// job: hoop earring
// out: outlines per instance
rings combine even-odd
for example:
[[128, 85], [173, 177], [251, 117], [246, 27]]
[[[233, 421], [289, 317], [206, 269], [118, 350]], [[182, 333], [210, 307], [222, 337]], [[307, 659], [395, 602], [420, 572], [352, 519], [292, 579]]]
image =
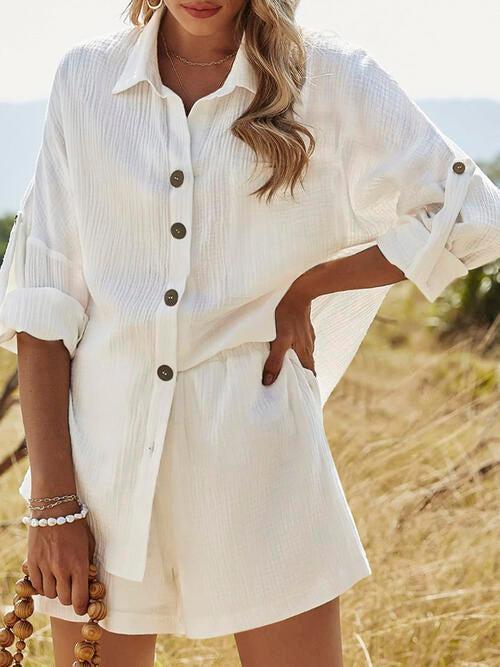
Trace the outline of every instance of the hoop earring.
[[159, 9], [163, 4], [163, 0], [159, 0], [158, 4], [155, 6], [151, 5], [150, 0], [147, 0], [147, 4], [150, 9], [154, 11], [155, 10]]

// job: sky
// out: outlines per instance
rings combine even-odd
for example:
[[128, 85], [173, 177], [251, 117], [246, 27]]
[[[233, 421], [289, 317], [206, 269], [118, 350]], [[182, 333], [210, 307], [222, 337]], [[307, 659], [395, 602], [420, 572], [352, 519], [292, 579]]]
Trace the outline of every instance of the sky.
[[[297, 22], [312, 28], [331, 28], [368, 50], [391, 72], [413, 97], [488, 97], [500, 101], [500, 52], [498, 46], [498, 28], [500, 24], [500, 0], [481, 0], [477, 3], [466, 0], [335, 0], [301, 0], [297, 15]], [[68, 48], [80, 41], [120, 30], [128, 25], [122, 15], [128, 0], [24, 0], [20, 1], [0, 0], [0, 102], [42, 99], [47, 97], [58, 60]]]

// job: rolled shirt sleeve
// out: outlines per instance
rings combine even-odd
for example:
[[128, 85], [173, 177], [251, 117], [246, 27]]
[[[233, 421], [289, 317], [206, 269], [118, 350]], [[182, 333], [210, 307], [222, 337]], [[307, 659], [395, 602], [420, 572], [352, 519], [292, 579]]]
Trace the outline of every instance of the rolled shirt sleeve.
[[71, 180], [63, 129], [63, 108], [61, 90], [65, 76], [64, 58], [57, 68], [49, 98], [41, 146], [37, 158], [34, 173], [24, 192], [9, 238], [8, 244], [0, 270], [0, 346], [17, 354], [17, 332], [24, 331], [43, 340], [62, 340], [72, 358], [88, 321], [86, 310], [89, 298], [83, 272], [81, 251], [72, 194]]
[[470, 269], [483, 265], [500, 257], [500, 191], [467, 153], [436, 126], [391, 75], [364, 49], [354, 48], [354, 66], [346, 86], [348, 99], [346, 123], [349, 129], [342, 147], [349, 203], [354, 221], [364, 235], [374, 241], [387, 259], [399, 268], [419, 289], [430, 302], [434, 301], [455, 279], [466, 275]]

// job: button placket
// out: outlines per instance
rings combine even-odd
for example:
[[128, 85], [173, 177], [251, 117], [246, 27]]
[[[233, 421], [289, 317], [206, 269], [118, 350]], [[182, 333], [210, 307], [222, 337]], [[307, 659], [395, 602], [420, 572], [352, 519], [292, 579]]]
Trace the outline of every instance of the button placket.
[[162, 444], [164, 440], [177, 379], [177, 339], [179, 304], [190, 268], [190, 240], [189, 233], [192, 217], [193, 174], [191, 161], [189, 129], [183, 106], [180, 99], [174, 99], [166, 106], [167, 128], [176, 126], [176, 131], [168, 135], [167, 150], [169, 170], [167, 174], [166, 185], [168, 189], [168, 220], [172, 221], [170, 225], [170, 240], [168, 250], [166, 271], [168, 275], [166, 287], [160, 296], [161, 300], [157, 312], [157, 321], [156, 334], [157, 384], [155, 390], [155, 419], [152, 424], [152, 441], [148, 448], [151, 457], [154, 453], [156, 462], [159, 458]]

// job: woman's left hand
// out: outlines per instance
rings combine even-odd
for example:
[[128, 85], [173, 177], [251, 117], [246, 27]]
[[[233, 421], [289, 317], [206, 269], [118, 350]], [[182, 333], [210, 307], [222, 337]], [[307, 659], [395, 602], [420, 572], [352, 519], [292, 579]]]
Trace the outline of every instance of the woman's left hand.
[[311, 307], [311, 300], [299, 286], [299, 282], [295, 282], [284, 295], [275, 310], [276, 332], [276, 338], [270, 342], [271, 349], [263, 368], [262, 379], [263, 384], [268, 385], [273, 383], [281, 370], [283, 359], [287, 349], [293, 348], [297, 354], [302, 365], [310, 370], [316, 375], [313, 356], [315, 339], [315, 333], [310, 319]]

